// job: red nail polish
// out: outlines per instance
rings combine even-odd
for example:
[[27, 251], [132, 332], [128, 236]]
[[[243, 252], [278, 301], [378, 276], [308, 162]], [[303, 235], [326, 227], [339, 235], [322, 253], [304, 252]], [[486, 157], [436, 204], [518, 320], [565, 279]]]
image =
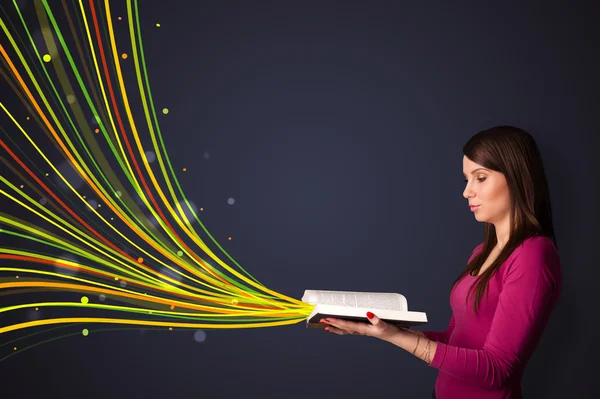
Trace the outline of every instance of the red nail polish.
[[325, 331], [328, 332], [330, 331], [329, 328], [325, 328]]
[[371, 319], [374, 317], [374, 314], [371, 312], [367, 312], [367, 316], [370, 320]]

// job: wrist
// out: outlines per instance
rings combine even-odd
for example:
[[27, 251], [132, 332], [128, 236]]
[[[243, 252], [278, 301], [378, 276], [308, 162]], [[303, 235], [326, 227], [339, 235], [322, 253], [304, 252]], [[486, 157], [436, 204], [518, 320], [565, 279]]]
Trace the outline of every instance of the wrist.
[[394, 343], [406, 336], [411, 335], [411, 333], [406, 329], [391, 325], [392, 329], [389, 333], [384, 335], [381, 339], [388, 342], [393, 343]]

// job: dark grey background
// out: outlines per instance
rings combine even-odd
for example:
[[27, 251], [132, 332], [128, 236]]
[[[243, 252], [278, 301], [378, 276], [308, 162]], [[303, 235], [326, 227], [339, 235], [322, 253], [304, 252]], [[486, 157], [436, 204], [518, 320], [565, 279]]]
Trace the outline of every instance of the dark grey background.
[[[181, 180], [187, 197], [207, 210], [201, 215], [209, 231], [246, 270], [271, 289], [299, 299], [305, 289], [322, 289], [400, 292], [407, 296], [410, 309], [428, 312], [428, 330], [444, 330], [450, 317], [449, 288], [482, 238], [483, 225], [476, 221], [463, 197], [462, 146], [477, 131], [503, 123], [522, 127], [535, 137], [542, 152], [550, 188], [556, 234], [563, 270], [565, 291], [525, 374], [523, 386], [525, 398], [587, 398], [600, 394], [595, 364], [598, 354], [593, 326], [598, 321], [596, 279], [597, 168], [591, 157], [596, 156], [598, 95], [598, 6], [588, 3], [506, 2], [394, 2], [170, 2], [145, 0], [140, 2], [146, 56], [156, 108], [168, 107], [171, 113], [161, 118], [162, 131], [175, 166], [189, 168]], [[308, 329], [302, 323], [285, 327], [223, 331], [208, 329], [205, 343], [194, 342], [193, 332], [111, 332], [51, 342], [0, 363], [2, 398], [194, 398], [211, 397], [302, 398], [429, 397], [438, 373], [402, 349], [373, 338], [335, 335]], [[124, 3], [116, 1], [115, 10], [125, 10]]]

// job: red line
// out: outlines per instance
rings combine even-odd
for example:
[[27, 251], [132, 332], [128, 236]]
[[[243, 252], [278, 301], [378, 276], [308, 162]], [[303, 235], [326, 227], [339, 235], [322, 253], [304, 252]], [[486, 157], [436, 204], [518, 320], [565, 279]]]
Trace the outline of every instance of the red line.
[[[122, 136], [136, 171], [155, 209], [159, 214], [161, 218], [179, 241], [195, 259], [199, 261], [202, 265], [207, 266], [203, 260], [194, 253], [177, 234], [162, 212], [144, 178], [132, 150], [131, 146], [127, 137], [125, 131], [116, 102], [111, 82], [109, 78], [109, 73], [101, 39], [99, 27], [93, 2], [93, 0], [89, 1], [93, 21], [99, 48], [99, 52], [102, 60], [102, 64], [106, 78], [107, 87], [109, 92], [115, 115]], [[227, 285], [231, 284], [212, 271], [212, 267], [207, 267], [208, 271], [215, 277]]]

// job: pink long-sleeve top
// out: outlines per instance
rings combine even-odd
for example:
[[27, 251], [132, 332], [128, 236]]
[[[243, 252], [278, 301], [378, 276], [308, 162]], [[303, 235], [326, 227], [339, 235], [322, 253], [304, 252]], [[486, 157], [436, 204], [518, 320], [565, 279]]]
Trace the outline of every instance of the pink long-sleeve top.
[[[464, 276], [450, 293], [450, 303], [453, 313], [447, 328], [444, 332], [423, 331], [426, 337], [437, 342], [437, 350], [429, 366], [439, 370], [435, 385], [436, 399], [474, 399], [522, 398], [521, 383], [523, 372], [539, 341], [551, 313], [559, 299], [562, 287], [562, 278], [559, 254], [551, 238], [538, 235], [527, 239], [518, 246], [490, 280], [487, 292], [481, 299], [478, 317], [473, 312], [474, 290], [469, 297], [469, 301], [465, 305], [465, 298], [468, 290], [478, 277], [469, 275]], [[475, 248], [469, 261], [481, 252], [483, 242]]]

